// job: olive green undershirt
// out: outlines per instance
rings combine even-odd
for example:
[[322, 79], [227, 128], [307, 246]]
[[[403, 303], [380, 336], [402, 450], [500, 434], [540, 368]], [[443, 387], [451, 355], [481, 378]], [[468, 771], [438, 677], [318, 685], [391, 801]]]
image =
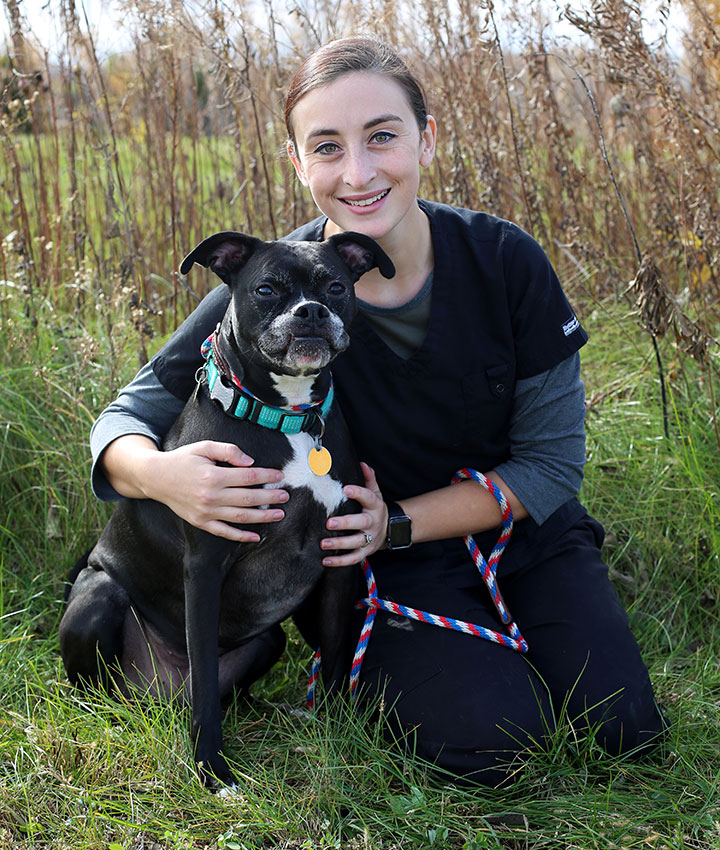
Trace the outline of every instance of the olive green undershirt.
[[376, 306], [358, 299], [358, 307], [373, 329], [396, 355], [406, 360], [420, 348], [425, 338], [430, 320], [432, 301], [432, 291], [433, 273], [431, 272], [421, 290], [406, 304], [390, 308]]

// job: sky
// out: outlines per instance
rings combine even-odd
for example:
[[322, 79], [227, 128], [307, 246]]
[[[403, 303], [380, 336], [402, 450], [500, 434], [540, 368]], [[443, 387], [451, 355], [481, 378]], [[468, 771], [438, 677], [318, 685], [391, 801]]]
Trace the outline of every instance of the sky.
[[[76, 0], [76, 7], [81, 20], [81, 26], [84, 31], [83, 9], [86, 15], [101, 58], [107, 54], [131, 48], [132, 42], [122, 24], [123, 15], [116, 0]], [[62, 35], [59, 0], [20, 0], [20, 7], [29, 24], [33, 34], [43, 47], [49, 48], [52, 54], [54, 45], [60, 44]], [[7, 42], [10, 30], [8, 18], [3, 5], [4, 14], [0, 15], [0, 41]]]
[[[107, 55], [132, 48], [132, 40], [123, 22], [124, 15], [117, 0], [76, 0], [76, 6], [82, 21], [83, 9], [87, 16], [101, 61]], [[53, 46], [61, 43], [60, 17], [59, 12], [60, 0], [20, 0], [21, 7], [34, 35], [41, 45], [53, 52]], [[670, 4], [669, 32], [671, 48], [679, 51], [681, 37], [686, 25], [686, 19], [680, 3], [676, 0]], [[651, 41], [661, 33], [657, 25], [660, 17], [657, 11], [663, 0], [646, 0], [643, 4], [647, 36]], [[6, 42], [10, 33], [4, 5], [0, 18], [0, 43]], [[578, 38], [569, 25], [561, 23], [555, 27], [557, 34], [571, 38]], [[496, 0], [496, 14], [502, 22], [502, 0]], [[573, 8], [582, 9], [584, 2], [568, 2]], [[282, 9], [282, 0], [276, 4], [276, 9]], [[287, 0], [287, 7], [291, 8], [295, 4]]]

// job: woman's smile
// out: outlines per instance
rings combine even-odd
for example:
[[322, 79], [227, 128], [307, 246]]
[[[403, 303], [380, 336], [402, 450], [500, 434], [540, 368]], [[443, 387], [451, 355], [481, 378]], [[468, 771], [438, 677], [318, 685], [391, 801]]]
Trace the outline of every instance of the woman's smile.
[[341, 199], [346, 203], [352, 206], [362, 207], [366, 207], [386, 197], [390, 190], [388, 189], [380, 192], [369, 197], [359, 198], [352, 198], [348, 197]]

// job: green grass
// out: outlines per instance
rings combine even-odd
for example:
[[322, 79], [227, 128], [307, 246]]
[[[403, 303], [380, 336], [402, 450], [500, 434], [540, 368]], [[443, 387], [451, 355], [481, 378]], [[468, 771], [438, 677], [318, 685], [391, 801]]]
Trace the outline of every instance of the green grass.
[[542, 848], [720, 848], [720, 568], [720, 460], [706, 380], [663, 343], [671, 391], [671, 437], [664, 439], [656, 371], [650, 343], [616, 307], [600, 309], [585, 322], [592, 338], [583, 362], [588, 399], [588, 461], [583, 499], [607, 528], [606, 557], [672, 726], [667, 743], [646, 762], [610, 758], [561, 719], [545, 749], [533, 752], [513, 785], [497, 790], [460, 788], [429, 774], [403, 741], [386, 741], [382, 713], [372, 719], [342, 707], [309, 715], [300, 710], [309, 655], [293, 631], [287, 654], [255, 690], [256, 704], [231, 706], [224, 724], [228, 752], [244, 790], [231, 800], [208, 794], [196, 780], [190, 752], [187, 709], [177, 704], [129, 705], [100, 693], [80, 694], [69, 687], [59, 659], [57, 636], [64, 577], [76, 556], [94, 540], [108, 513], [89, 494], [87, 432], [93, 416], [134, 369], [135, 332], [121, 303], [111, 324], [101, 310], [92, 327], [48, 314], [40, 303], [28, 318], [17, 293], [0, 305], [7, 346], [3, 349], [0, 427], [0, 844], [4, 848], [67, 848], [72, 850], [170, 848], [451, 848], [459, 850]]

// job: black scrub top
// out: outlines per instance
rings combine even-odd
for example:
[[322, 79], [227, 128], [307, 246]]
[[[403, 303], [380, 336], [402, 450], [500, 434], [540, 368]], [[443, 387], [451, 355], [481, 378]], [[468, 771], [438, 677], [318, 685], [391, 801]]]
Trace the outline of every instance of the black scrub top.
[[[419, 205], [429, 218], [434, 250], [434, 268], [430, 324], [423, 345], [405, 360], [389, 349], [360, 312], [352, 326], [350, 347], [335, 359], [332, 367], [337, 397], [354, 441], [358, 457], [373, 466], [384, 498], [397, 500], [446, 486], [455, 471], [465, 466], [485, 472], [510, 458], [509, 429], [516, 380], [544, 372], [575, 353], [588, 339], [565, 296], [549, 260], [536, 241], [516, 225], [491, 215], [420, 200]], [[193, 390], [195, 372], [201, 363], [200, 346], [222, 317], [229, 303], [229, 289], [221, 284], [209, 294], [152, 360], [152, 366], [161, 383], [178, 398], [187, 399]], [[542, 525], [554, 537], [585, 512], [574, 498]], [[294, 231], [286, 239], [320, 241], [327, 218], [322, 216]], [[529, 518], [520, 524], [531, 537], [538, 526]]]

